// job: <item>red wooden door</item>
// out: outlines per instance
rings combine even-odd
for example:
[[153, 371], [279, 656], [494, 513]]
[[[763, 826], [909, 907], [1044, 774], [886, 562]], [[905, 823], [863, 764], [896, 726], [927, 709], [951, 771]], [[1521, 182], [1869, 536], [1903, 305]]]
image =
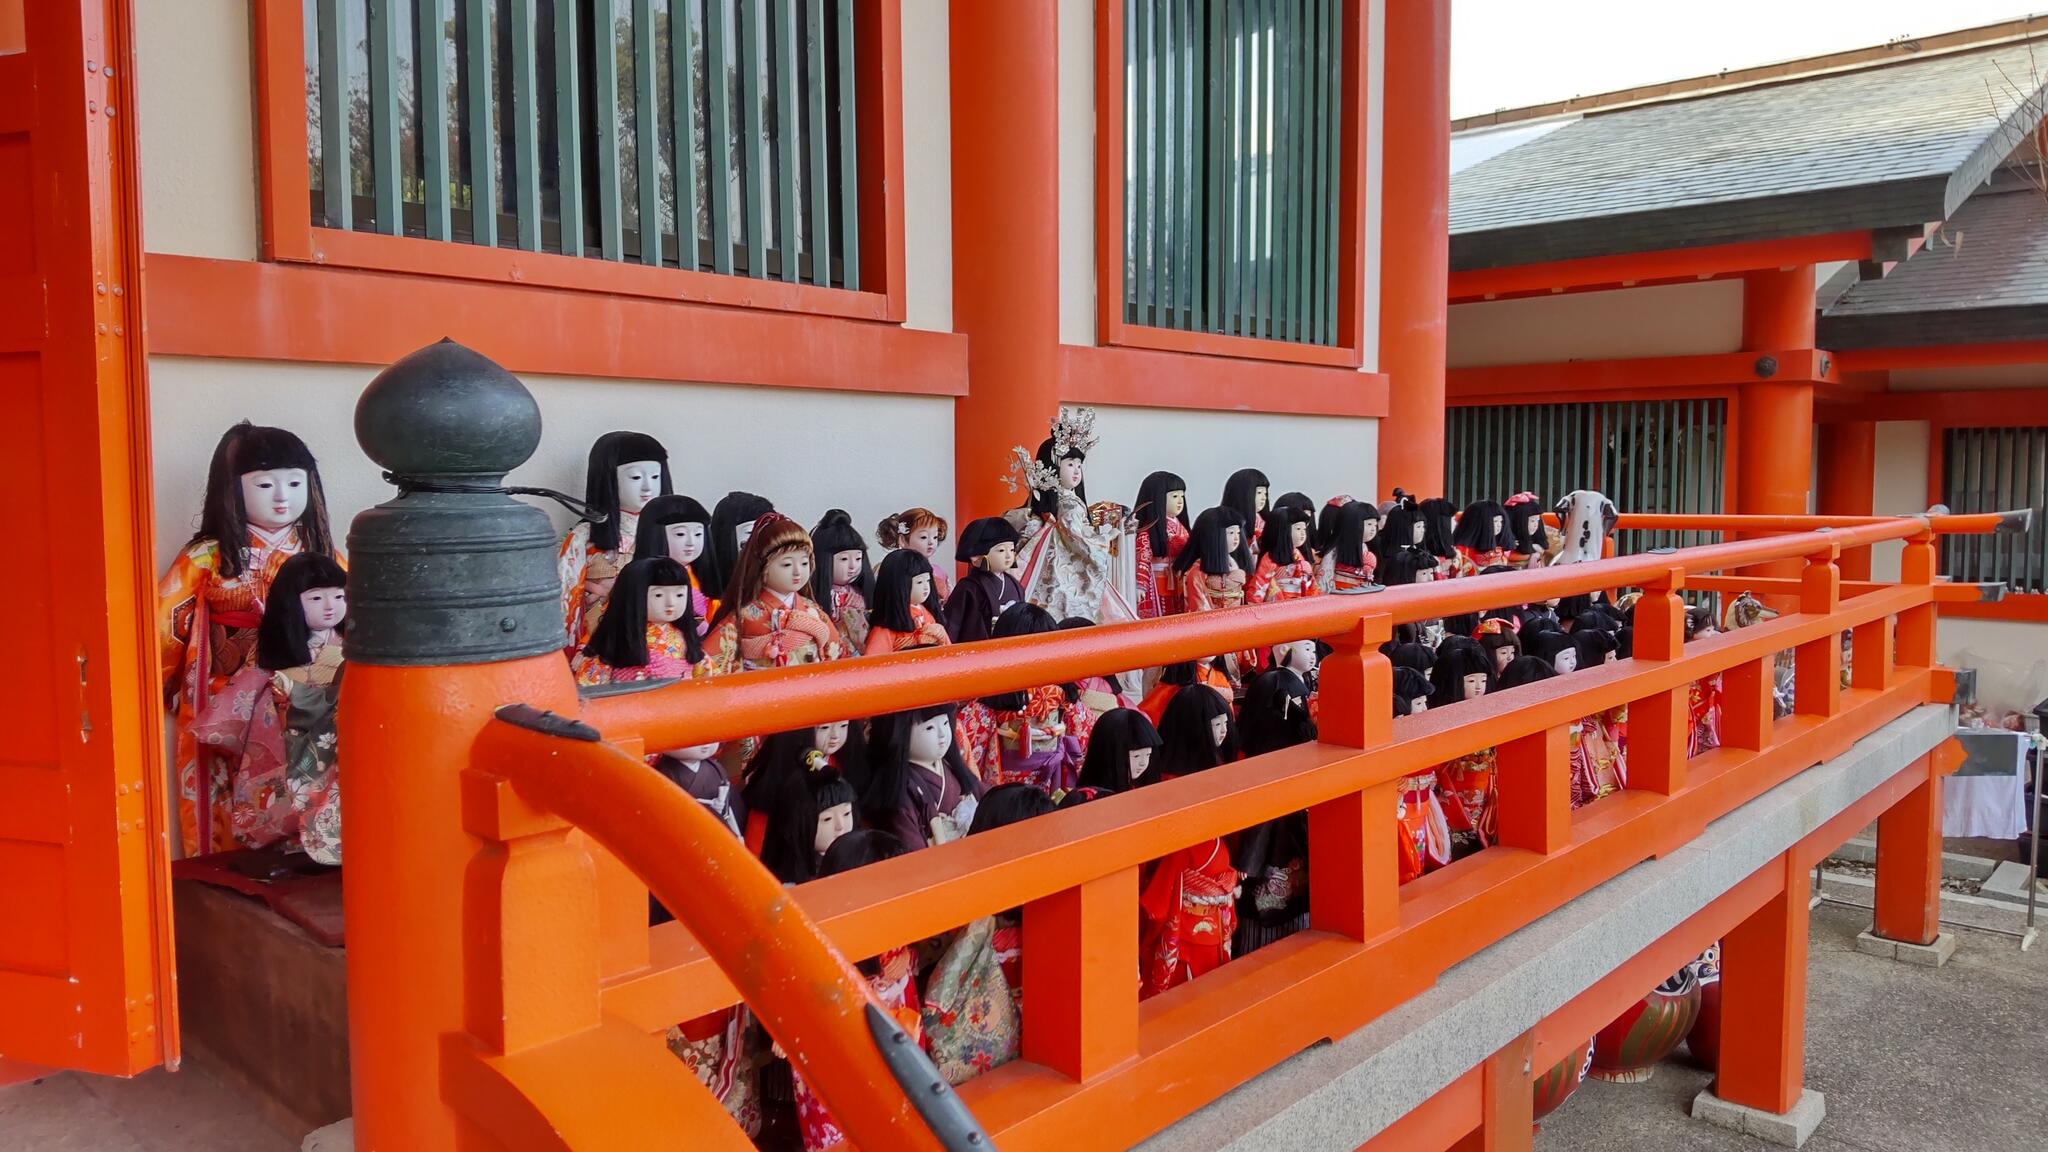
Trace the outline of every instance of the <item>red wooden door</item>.
[[129, 0], [0, 0], [0, 550], [0, 896], [0, 1061], [127, 1075], [176, 1058], [160, 695], [153, 627], [153, 568], [135, 160]]

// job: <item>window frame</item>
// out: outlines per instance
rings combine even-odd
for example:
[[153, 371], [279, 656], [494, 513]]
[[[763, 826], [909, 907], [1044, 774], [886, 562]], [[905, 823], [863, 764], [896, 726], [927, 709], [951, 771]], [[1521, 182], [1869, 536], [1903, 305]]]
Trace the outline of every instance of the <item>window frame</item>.
[[857, 0], [856, 26], [875, 29], [857, 44], [858, 135], [862, 283], [876, 287], [854, 290], [510, 248], [328, 228], [312, 224], [303, 70], [305, 29], [301, 0], [254, 0], [260, 259], [657, 299], [903, 324], [907, 306], [903, 195], [902, 38], [900, 0]]
[[1369, 95], [1364, 73], [1368, 56], [1369, 0], [1341, 0], [1347, 35], [1343, 36], [1340, 102], [1346, 117], [1340, 133], [1339, 177], [1343, 181], [1338, 216], [1338, 263], [1337, 342], [1324, 345], [1133, 324], [1124, 318], [1126, 95], [1124, 80], [1125, 21], [1123, 0], [1097, 0], [1095, 38], [1096, 303], [1098, 345], [1357, 369], [1363, 366], [1362, 342], [1367, 196], [1365, 133]]

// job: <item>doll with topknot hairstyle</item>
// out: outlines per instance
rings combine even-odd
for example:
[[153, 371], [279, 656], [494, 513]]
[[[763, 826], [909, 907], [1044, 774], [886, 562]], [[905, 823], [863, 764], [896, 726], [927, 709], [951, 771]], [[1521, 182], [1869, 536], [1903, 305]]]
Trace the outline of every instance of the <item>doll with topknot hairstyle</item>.
[[667, 449], [651, 435], [632, 431], [613, 431], [598, 437], [588, 452], [584, 498], [589, 513], [573, 525], [559, 545], [557, 569], [561, 584], [566, 650], [572, 657], [591, 633], [614, 578], [635, 553], [639, 513], [656, 497], [673, 494]]
[[875, 578], [866, 541], [852, 524], [850, 515], [842, 509], [829, 510], [811, 532], [816, 569], [809, 594], [824, 608], [854, 651], [866, 651]]
[[1186, 481], [1174, 473], [1159, 470], [1148, 475], [1142, 483], [1134, 506], [1136, 562], [1138, 593], [1137, 612], [1142, 619], [1178, 613], [1184, 609], [1179, 586], [1171, 568], [1190, 540], [1191, 523], [1187, 509]]
[[852, 653], [824, 609], [808, 595], [814, 566], [811, 538], [789, 518], [770, 512], [755, 523], [712, 622], [705, 650], [710, 674], [837, 660]]

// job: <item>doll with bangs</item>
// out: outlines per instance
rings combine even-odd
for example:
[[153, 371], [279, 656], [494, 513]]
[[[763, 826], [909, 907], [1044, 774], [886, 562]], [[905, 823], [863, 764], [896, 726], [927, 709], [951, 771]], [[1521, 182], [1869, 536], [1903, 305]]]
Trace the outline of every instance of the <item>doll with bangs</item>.
[[573, 525], [559, 545], [557, 569], [562, 589], [565, 648], [572, 657], [590, 635], [615, 577], [632, 558], [637, 544], [639, 514], [653, 499], [673, 493], [666, 448], [652, 436], [634, 431], [612, 431], [596, 439], [588, 454], [584, 500], [590, 514]]
[[[1188, 545], [1173, 565], [1178, 575], [1186, 612], [1200, 612], [1236, 607], [1246, 603], [1246, 588], [1254, 565], [1246, 543], [1245, 527], [1237, 512], [1227, 507], [1208, 508], [1197, 519]], [[1256, 654], [1249, 650], [1223, 656], [1225, 673], [1234, 687], [1255, 670]]]
[[1280, 602], [1319, 594], [1315, 563], [1309, 545], [1313, 524], [1311, 512], [1300, 505], [1275, 505], [1265, 520], [1265, 532], [1259, 542], [1260, 555], [1246, 586], [1246, 601], [1250, 603]]
[[870, 778], [860, 797], [859, 812], [870, 827], [890, 833], [911, 850], [960, 838], [971, 825], [985, 786], [968, 765], [956, 739], [956, 709], [951, 705], [937, 705], [874, 718], [871, 730]]
[[[1453, 859], [1470, 855], [1494, 842], [1497, 813], [1497, 758], [1494, 748], [1486, 748], [1440, 765], [1436, 771], [1439, 793], [1451, 833]], [[1432, 672], [1433, 690], [1430, 706], [1433, 710], [1484, 697], [1492, 688], [1495, 680], [1492, 661], [1485, 648], [1469, 637], [1452, 636], [1440, 645]]]
[[708, 546], [710, 517], [701, 503], [688, 495], [671, 494], [656, 497], [647, 503], [638, 517], [632, 555], [641, 558], [666, 556], [684, 568], [691, 588], [691, 610], [700, 638], [708, 629], [709, 618], [716, 607], [709, 594], [719, 590], [713, 585], [708, 593], [704, 571]]
[[1347, 500], [1341, 504], [1326, 506], [1323, 518], [1328, 527], [1319, 566], [1318, 583], [1324, 592], [1342, 592], [1376, 588], [1378, 556], [1373, 547], [1382, 527], [1378, 508], [1367, 501]]
[[571, 663], [579, 686], [691, 678], [704, 658], [692, 602], [692, 587], [683, 566], [665, 555], [635, 558], [619, 573], [602, 617], [582, 650]]
[[[1143, 876], [1140, 899], [1141, 998], [1150, 997], [1196, 978], [1230, 960], [1240, 879], [1224, 840], [1211, 837], [1153, 862]], [[1151, 762], [1163, 783], [1238, 760], [1238, 735], [1228, 700], [1212, 688], [1192, 683], [1181, 690], [1167, 707], [1158, 731], [1162, 744]]]
[[865, 655], [885, 654], [912, 648], [938, 646], [951, 643], [946, 629], [931, 608], [935, 572], [931, 564], [921, 553], [910, 549], [898, 549], [885, 556], [876, 580]]
[[1160, 470], [1145, 477], [1132, 512], [1137, 525], [1135, 538], [1139, 617], [1150, 619], [1183, 611], [1181, 592], [1173, 573], [1173, 564], [1190, 540], [1191, 525], [1187, 509], [1186, 482], [1176, 474]]
[[1543, 503], [1533, 492], [1523, 491], [1510, 496], [1502, 505], [1506, 514], [1511, 543], [1507, 544], [1510, 553], [1509, 566], [1516, 568], [1542, 567], [1545, 563], [1548, 541], [1543, 519]]
[[810, 596], [825, 609], [853, 651], [866, 651], [870, 625], [870, 609], [875, 599], [875, 574], [869, 559], [867, 542], [852, 524], [850, 515], [842, 509], [829, 510], [811, 532], [816, 566]]
[[1459, 517], [1452, 534], [1453, 551], [1451, 576], [1458, 577], [1477, 576], [1487, 569], [1509, 565], [1514, 556], [1510, 549], [1514, 539], [1507, 528], [1507, 515], [1500, 503], [1481, 499], [1470, 504]]
[[839, 659], [849, 654], [848, 645], [824, 609], [808, 595], [813, 573], [813, 548], [810, 536], [786, 516], [770, 512], [754, 523], [711, 626], [706, 646], [708, 666], [713, 673], [780, 667]]

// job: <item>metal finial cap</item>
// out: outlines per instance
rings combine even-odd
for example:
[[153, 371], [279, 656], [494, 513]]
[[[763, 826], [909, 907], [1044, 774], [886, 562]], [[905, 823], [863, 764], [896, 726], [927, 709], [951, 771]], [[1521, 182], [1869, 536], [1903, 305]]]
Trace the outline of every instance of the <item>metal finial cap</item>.
[[397, 477], [503, 476], [528, 460], [540, 444], [542, 422], [538, 405], [523, 384], [495, 361], [446, 337], [398, 360], [377, 375], [359, 398], [355, 416], [356, 437], [368, 456]]

